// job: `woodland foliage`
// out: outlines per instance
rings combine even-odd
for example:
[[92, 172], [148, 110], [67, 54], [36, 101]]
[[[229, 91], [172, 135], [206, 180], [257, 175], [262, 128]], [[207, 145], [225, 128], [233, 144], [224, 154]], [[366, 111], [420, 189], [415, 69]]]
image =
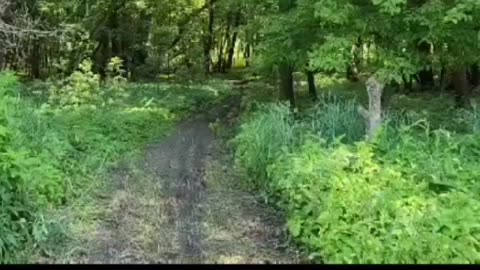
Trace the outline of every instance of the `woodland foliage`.
[[213, 78], [238, 79], [236, 89], [243, 94], [243, 124], [234, 141], [237, 165], [244, 173], [246, 183], [287, 214], [289, 231], [315, 262], [338, 263], [479, 263], [479, 240], [478, 168], [480, 117], [477, 107], [477, 93], [480, 88], [480, 1], [474, 0], [94, 0], [0, 0], [0, 256], [0, 262], [19, 262], [41, 252], [46, 254], [69, 233], [67, 224], [49, 217], [105, 182], [107, 169], [154, 138], [162, 135], [177, 121], [222, 100], [231, 93], [231, 84]]

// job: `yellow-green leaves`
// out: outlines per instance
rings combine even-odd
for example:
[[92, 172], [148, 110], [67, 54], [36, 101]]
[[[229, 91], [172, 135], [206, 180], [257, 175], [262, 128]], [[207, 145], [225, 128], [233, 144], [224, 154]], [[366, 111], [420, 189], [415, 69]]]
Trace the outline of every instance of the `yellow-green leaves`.
[[98, 74], [94, 74], [92, 70], [92, 61], [86, 60], [79, 65], [79, 70], [73, 73], [63, 82], [57, 85], [52, 85], [50, 92], [49, 103], [55, 105], [62, 107], [76, 107], [88, 104], [91, 105], [98, 103], [100, 87], [100, 78]]
[[[394, 164], [386, 163], [376, 154], [372, 145], [361, 143], [354, 147], [339, 145], [329, 149], [320, 144], [308, 143], [292, 154], [281, 157], [274, 165], [275, 171], [271, 174], [272, 180], [285, 208], [289, 214], [289, 229], [293, 236], [328, 263], [413, 263], [421, 260], [427, 263], [447, 263], [456, 260], [473, 263], [479, 258], [480, 250], [475, 246], [477, 234], [473, 233], [480, 219], [480, 202], [459, 192], [452, 192], [440, 197], [433, 196], [426, 186], [401, 172]], [[464, 239], [463, 244], [457, 246], [463, 251], [458, 253], [451, 247], [457, 245], [457, 237]], [[431, 245], [436, 246], [435, 250], [431, 250]], [[312, 163], [315, 170], [311, 171]]]
[[319, 17], [322, 20], [336, 24], [346, 24], [352, 19], [352, 15], [354, 10], [354, 6], [347, 0], [319, 0], [314, 3], [315, 12], [315, 16]]
[[381, 11], [386, 13], [390, 15], [395, 15], [401, 13], [402, 9], [407, 4], [407, 0], [371, 0], [373, 4], [379, 6]]
[[455, 24], [472, 21], [476, 11], [477, 15], [480, 10], [480, 3], [475, 0], [464, 0], [455, 2], [455, 6], [448, 10], [444, 18], [444, 22], [449, 22]]
[[309, 54], [310, 62], [313, 67], [321, 69], [327, 71], [333, 71], [342, 72], [351, 59], [350, 52], [352, 44], [352, 39], [344, 37], [331, 36], [327, 36], [324, 42], [312, 48]]
[[123, 74], [123, 62], [119, 57], [112, 58], [107, 67], [107, 76], [105, 84], [101, 85], [100, 76], [92, 71], [93, 63], [89, 60], [83, 61], [79, 66], [79, 70], [74, 72], [62, 82], [52, 85], [50, 90], [49, 103], [62, 108], [67, 107], [72, 107], [74, 108], [82, 106], [106, 106], [121, 102], [129, 96], [125, 89], [127, 81]]

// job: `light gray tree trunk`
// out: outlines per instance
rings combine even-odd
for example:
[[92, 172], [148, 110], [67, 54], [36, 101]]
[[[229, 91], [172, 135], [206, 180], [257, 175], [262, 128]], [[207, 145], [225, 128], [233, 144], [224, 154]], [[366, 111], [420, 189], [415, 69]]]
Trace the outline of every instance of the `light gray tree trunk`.
[[372, 141], [375, 137], [381, 125], [383, 120], [382, 115], [382, 106], [381, 102], [383, 91], [385, 86], [375, 78], [372, 76], [367, 80], [366, 85], [367, 90], [369, 99], [369, 106], [368, 111], [360, 105], [358, 109], [360, 114], [363, 116], [367, 123], [367, 140]]

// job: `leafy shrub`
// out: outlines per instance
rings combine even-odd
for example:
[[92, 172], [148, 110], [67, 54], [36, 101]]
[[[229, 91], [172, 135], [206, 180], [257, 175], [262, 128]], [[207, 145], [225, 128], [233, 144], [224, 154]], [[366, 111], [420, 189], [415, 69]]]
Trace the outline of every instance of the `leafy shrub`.
[[35, 229], [35, 220], [38, 215], [38, 211], [51, 205], [60, 204], [65, 197], [63, 182], [61, 175], [57, 169], [48, 162], [44, 162], [37, 154], [17, 142], [23, 136], [18, 128], [18, 120], [15, 116], [17, 111], [28, 109], [16, 99], [8, 95], [16, 92], [19, 87], [18, 81], [12, 73], [5, 73], [0, 76], [0, 90], [2, 94], [0, 98], [0, 199], [1, 203], [0, 214], [1, 219], [0, 226], [0, 261], [4, 261], [12, 251], [21, 247], [28, 241], [34, 240], [39, 234], [31, 235], [31, 231]]
[[[478, 141], [479, 137], [478, 134], [455, 134], [445, 130], [439, 130], [429, 131], [428, 124], [418, 127], [418, 123], [415, 125], [404, 127], [397, 132], [396, 136], [390, 135], [389, 139], [384, 136], [380, 137], [377, 143], [377, 150], [381, 155], [383, 160], [388, 163], [397, 165], [404, 174], [413, 175], [413, 179], [417, 181], [427, 181], [432, 189], [437, 190], [458, 190], [469, 192], [474, 188], [478, 189], [478, 183], [473, 179], [479, 179], [480, 175], [480, 170], [477, 169], [477, 161], [480, 156]], [[424, 132], [419, 132], [415, 128], [419, 129]]]
[[70, 76], [56, 84], [52, 85], [50, 92], [49, 103], [62, 108], [77, 107], [86, 105], [95, 107], [100, 106], [110, 105], [123, 100], [128, 97], [126, 90], [126, 80], [124, 77], [123, 64], [121, 58], [113, 57], [107, 67], [107, 76], [106, 85], [101, 85], [100, 76], [92, 71], [93, 64], [90, 60], [86, 60], [81, 63], [78, 70], [72, 73]]
[[[480, 259], [480, 249], [477, 244], [480, 236], [479, 219], [480, 204], [475, 194], [461, 189], [456, 189], [437, 191], [432, 188], [432, 179], [426, 174], [442, 166], [429, 168], [419, 163], [416, 169], [409, 168], [402, 162], [393, 162], [389, 158], [378, 154], [375, 146], [363, 142], [352, 146], [338, 144], [329, 148], [323, 143], [314, 143], [310, 141], [293, 153], [284, 155], [274, 164], [268, 168], [272, 188], [281, 195], [281, 204], [288, 212], [290, 230], [295, 237], [313, 251], [313, 255], [329, 263], [478, 263]], [[397, 153], [412, 153], [408, 156], [397, 157], [412, 165], [426, 156], [418, 156], [422, 148], [410, 149], [405, 145], [396, 149]], [[449, 176], [458, 181], [465, 172], [460, 170], [451, 170]], [[469, 180], [478, 178], [478, 169], [469, 166], [470, 171]], [[452, 145], [444, 141], [441, 148], [448, 148]], [[402, 133], [402, 138], [411, 137], [410, 133]], [[444, 162], [443, 173], [447, 167]]]
[[480, 226], [480, 203], [478, 199], [480, 172], [478, 165], [480, 147], [478, 134], [457, 134], [440, 129], [431, 130], [427, 121], [412, 122], [417, 118], [408, 114], [392, 113], [376, 141], [370, 144], [362, 141], [354, 143], [360, 136], [355, 114], [352, 110], [335, 108], [339, 103], [333, 99], [333, 104], [327, 104], [315, 110], [301, 120], [292, 121], [288, 110], [260, 110], [245, 124], [237, 138], [237, 160], [248, 172], [252, 183], [265, 189], [286, 213], [291, 234], [310, 251], [313, 259], [329, 263], [480, 263]]
[[80, 65], [78, 70], [74, 72], [67, 78], [58, 85], [53, 85], [50, 91], [49, 103], [63, 107], [76, 107], [84, 105], [91, 105], [100, 103], [101, 96], [100, 95], [100, 76], [92, 72], [92, 62], [88, 60], [84, 60]]
[[105, 86], [103, 86], [101, 93], [104, 101], [108, 104], [113, 104], [117, 102], [125, 100], [129, 96], [127, 91], [127, 80], [125, 76], [125, 72], [123, 68], [123, 60], [118, 57], [113, 57], [107, 66], [107, 81]]
[[0, 93], [3, 95], [8, 95], [13, 96], [18, 94], [20, 88], [19, 81], [17, 77], [13, 72], [8, 71], [6, 72], [2, 72], [2, 76], [1, 77], [2, 79], [0, 83]]

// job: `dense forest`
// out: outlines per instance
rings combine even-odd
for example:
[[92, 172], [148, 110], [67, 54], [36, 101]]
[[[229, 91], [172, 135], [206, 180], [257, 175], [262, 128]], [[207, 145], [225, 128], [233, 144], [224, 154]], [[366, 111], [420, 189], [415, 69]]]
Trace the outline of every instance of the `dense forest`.
[[480, 200], [478, 196], [480, 173], [480, 114], [477, 105], [480, 88], [480, 0], [0, 0], [0, 263], [297, 263], [301, 262], [357, 264], [406, 263], [454, 263], [471, 264], [480, 262]]

